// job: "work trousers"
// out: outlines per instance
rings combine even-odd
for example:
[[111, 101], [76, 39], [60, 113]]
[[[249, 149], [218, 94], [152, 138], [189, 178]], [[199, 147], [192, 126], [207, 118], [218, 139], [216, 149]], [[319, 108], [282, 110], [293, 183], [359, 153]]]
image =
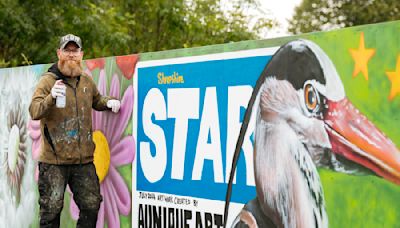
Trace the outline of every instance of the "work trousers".
[[100, 189], [99, 180], [93, 163], [72, 165], [56, 165], [43, 163], [39, 162], [39, 179], [38, 183], [39, 193], [40, 217], [40, 228], [56, 227], [60, 227], [60, 215], [63, 208], [66, 185], [68, 184], [73, 194], [73, 198], [80, 210], [79, 218], [77, 222], [77, 227], [87, 228], [92, 227], [96, 227], [97, 217], [102, 197], [100, 194]]

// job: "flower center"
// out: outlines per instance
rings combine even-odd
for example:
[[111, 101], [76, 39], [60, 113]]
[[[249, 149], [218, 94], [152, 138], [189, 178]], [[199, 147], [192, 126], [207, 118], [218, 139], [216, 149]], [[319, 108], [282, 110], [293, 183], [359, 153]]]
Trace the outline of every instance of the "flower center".
[[15, 125], [13, 125], [10, 132], [8, 140], [8, 165], [11, 172], [14, 172], [15, 167], [16, 167], [19, 150], [20, 139], [20, 135], [19, 128]]
[[94, 164], [96, 168], [96, 172], [98, 176], [100, 183], [103, 181], [106, 176], [107, 176], [110, 164], [110, 152], [107, 140], [103, 133], [100, 131], [95, 131], [93, 134], [93, 140], [96, 146], [94, 154]]

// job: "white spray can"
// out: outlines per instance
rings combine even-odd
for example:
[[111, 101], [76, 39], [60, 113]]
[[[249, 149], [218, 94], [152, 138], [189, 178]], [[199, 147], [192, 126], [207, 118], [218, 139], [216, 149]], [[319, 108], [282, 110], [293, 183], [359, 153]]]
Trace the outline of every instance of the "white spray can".
[[66, 104], [66, 87], [61, 81], [59, 82], [58, 83], [58, 84], [62, 84], [64, 85], [63, 88], [63, 92], [64, 96], [57, 96], [56, 101], [56, 107], [59, 108], [65, 108]]

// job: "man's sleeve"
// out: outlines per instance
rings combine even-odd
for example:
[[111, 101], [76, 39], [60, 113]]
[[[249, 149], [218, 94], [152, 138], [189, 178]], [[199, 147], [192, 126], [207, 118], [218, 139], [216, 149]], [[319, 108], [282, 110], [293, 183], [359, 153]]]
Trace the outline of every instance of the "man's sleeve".
[[39, 120], [46, 116], [47, 113], [50, 107], [51, 107], [55, 104], [55, 100], [51, 95], [52, 82], [47, 77], [43, 76], [42, 76], [38, 84], [35, 89], [29, 108], [29, 112], [33, 120]]

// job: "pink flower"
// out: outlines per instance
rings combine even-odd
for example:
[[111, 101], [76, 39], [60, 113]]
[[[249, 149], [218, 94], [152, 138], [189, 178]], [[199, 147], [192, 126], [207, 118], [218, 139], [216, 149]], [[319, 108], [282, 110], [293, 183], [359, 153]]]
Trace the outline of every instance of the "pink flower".
[[[127, 126], [133, 110], [133, 88], [131, 84], [124, 93], [121, 103], [121, 110], [116, 114], [108, 111], [102, 112], [93, 111], [92, 116], [92, 122], [94, 134], [94, 138], [96, 138], [96, 133], [102, 137], [102, 140], [107, 140], [108, 148], [98, 149], [102, 151], [96, 156], [98, 146], [96, 143], [95, 164], [96, 164], [96, 157], [102, 156], [109, 151], [109, 160], [107, 160], [107, 154], [104, 158], [100, 158], [100, 165], [96, 165], [96, 169], [100, 180], [100, 192], [103, 197], [98, 216], [97, 227], [103, 227], [106, 219], [109, 228], [120, 227], [119, 213], [126, 216], [131, 212], [131, 193], [117, 169], [120, 166], [131, 164], [135, 156], [135, 142], [133, 136], [127, 136], [122, 138], [124, 131]], [[109, 95], [120, 99], [120, 82], [117, 75], [113, 75]], [[98, 88], [100, 93], [105, 96], [107, 87], [104, 68], [100, 70]], [[71, 200], [70, 209], [72, 217], [77, 220], [79, 214], [79, 209], [73, 200]]]
[[[28, 133], [32, 140], [32, 156], [33, 160], [37, 161], [39, 158], [40, 152], [41, 140], [40, 121], [38, 120], [30, 120], [28, 124]], [[36, 182], [38, 179], [38, 167], [36, 165], [35, 171], [35, 175], [34, 175]]]

